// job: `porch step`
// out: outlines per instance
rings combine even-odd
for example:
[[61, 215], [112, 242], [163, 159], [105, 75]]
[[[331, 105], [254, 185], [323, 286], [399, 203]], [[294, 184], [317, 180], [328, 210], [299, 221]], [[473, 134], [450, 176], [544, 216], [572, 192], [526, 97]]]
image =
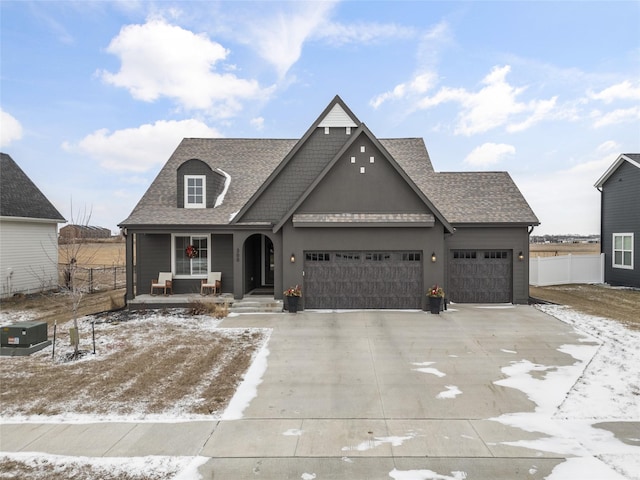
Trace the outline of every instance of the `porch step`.
[[272, 297], [265, 296], [265, 297], [251, 295], [240, 300], [235, 300], [231, 306], [230, 304], [230, 312], [237, 313], [278, 313], [283, 311], [283, 304], [282, 300], [277, 300]]

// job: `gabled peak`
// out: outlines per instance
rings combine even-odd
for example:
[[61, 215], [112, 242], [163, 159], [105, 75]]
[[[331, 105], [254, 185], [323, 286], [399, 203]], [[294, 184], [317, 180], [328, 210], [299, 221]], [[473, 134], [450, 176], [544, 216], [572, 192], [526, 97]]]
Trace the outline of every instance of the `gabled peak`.
[[318, 127], [357, 127], [357, 125], [347, 112], [345, 111], [339, 103], [335, 103], [331, 109], [321, 120], [318, 125]]

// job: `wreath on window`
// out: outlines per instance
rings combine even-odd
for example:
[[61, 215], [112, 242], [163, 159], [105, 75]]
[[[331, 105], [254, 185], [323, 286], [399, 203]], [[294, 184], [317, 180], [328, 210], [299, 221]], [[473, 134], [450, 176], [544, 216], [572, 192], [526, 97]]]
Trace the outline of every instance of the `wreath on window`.
[[195, 258], [198, 256], [198, 252], [197, 248], [193, 245], [190, 245], [186, 248], [185, 253], [188, 258]]

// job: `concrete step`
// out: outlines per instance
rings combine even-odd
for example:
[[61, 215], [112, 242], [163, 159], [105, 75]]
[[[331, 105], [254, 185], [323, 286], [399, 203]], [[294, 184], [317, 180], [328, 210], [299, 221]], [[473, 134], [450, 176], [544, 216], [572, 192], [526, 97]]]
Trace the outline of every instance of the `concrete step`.
[[272, 297], [249, 296], [239, 300], [235, 300], [230, 307], [230, 312], [239, 313], [260, 313], [264, 312], [269, 313], [273, 313], [282, 312], [283, 308], [283, 304], [282, 300], [277, 300]]

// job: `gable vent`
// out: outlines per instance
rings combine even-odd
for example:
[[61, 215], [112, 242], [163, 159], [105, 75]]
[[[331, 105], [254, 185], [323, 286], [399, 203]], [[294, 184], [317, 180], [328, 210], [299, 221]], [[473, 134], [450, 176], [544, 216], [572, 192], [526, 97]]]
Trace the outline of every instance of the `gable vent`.
[[318, 126], [321, 127], [355, 127], [357, 126], [353, 120], [349, 116], [339, 104], [335, 104], [329, 112], [321, 121]]

